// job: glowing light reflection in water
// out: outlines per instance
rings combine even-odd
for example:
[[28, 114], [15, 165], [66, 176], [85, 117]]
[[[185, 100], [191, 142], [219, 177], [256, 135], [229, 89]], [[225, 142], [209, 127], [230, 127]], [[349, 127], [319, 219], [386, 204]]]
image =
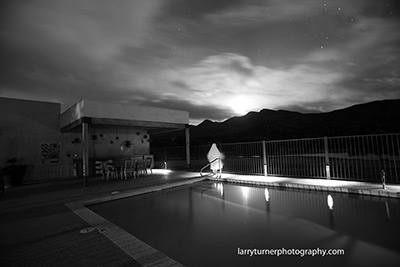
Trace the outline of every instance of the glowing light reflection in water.
[[268, 204], [269, 201], [269, 192], [268, 188], [265, 188], [264, 192], [265, 200]]
[[334, 209], [333, 208], [333, 202], [334, 204], [333, 199], [333, 197], [329, 194], [327, 197], [327, 203], [330, 210]]

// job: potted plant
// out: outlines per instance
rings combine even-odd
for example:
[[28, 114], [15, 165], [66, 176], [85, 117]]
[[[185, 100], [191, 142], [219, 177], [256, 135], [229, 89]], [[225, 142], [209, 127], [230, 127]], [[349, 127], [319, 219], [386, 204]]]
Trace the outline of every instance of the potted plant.
[[17, 164], [17, 159], [15, 158], [11, 158], [6, 160], [6, 164], [7, 164], [3, 169], [3, 174], [5, 178], [8, 178], [8, 180], [12, 186], [19, 186], [23, 184], [23, 179], [27, 169], [27, 165], [19, 164]]

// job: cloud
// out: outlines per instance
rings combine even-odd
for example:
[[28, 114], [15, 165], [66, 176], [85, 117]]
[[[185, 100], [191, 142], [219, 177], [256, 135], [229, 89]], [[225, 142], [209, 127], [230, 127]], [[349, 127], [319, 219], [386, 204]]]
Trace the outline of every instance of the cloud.
[[199, 19], [206, 14], [212, 13], [221, 10], [228, 8], [231, 6], [235, 6], [240, 4], [243, 0], [204, 0], [200, 1], [196, 0], [185, 0], [184, 2], [178, 1], [169, 1], [165, 3], [164, 7], [166, 16], [171, 17], [179, 17]]
[[[369, 5], [364, 1], [344, 1], [337, 0], [333, 2], [332, 1], [322, 2], [318, 0], [305, 0], [301, 1], [283, 0], [277, 0], [263, 1], [251, 0], [249, 1], [244, 1], [240, 4], [230, 6], [224, 9], [216, 10], [205, 15], [206, 21], [213, 25], [223, 27], [242, 27], [248, 25], [283, 22], [301, 20], [313, 20], [320, 19], [321, 16], [327, 22], [327, 16], [334, 16], [336, 17], [341, 16], [346, 17]], [[318, 15], [318, 11], [323, 12], [322, 15]], [[340, 14], [337, 13], [338, 9], [340, 9]]]
[[185, 100], [181, 100], [176, 98], [169, 98], [171, 99], [155, 100], [147, 100], [140, 103], [143, 105], [156, 106], [161, 107], [182, 110], [190, 111], [190, 124], [196, 124], [200, 123], [206, 118], [210, 118], [217, 121], [222, 121], [232, 116], [232, 112], [231, 109], [227, 109], [220, 106], [208, 105], [205, 103], [202, 105], [197, 105], [192, 103]]
[[[72, 104], [81, 98], [186, 109], [190, 111], [192, 120], [207, 118], [220, 121], [235, 115], [241, 115], [251, 110], [289, 108], [301, 111], [327, 111], [366, 101], [387, 98], [399, 98], [400, 72], [400, 54], [398, 29], [399, 21], [397, 17], [388, 15], [391, 9], [385, 5], [369, 1], [349, 1], [341, 0], [324, 3], [316, 0], [296, 1], [283, 0], [261, 1], [125, 1], [117, 4], [100, 1], [73, 1], [63, 2], [45, 0], [41, 1], [2, 1], [0, 32], [0, 95], [4, 96], [57, 101], [67, 104]], [[319, 49], [322, 40], [324, 49]]]
[[[236, 6], [212, 13], [206, 14], [206, 20], [213, 25], [223, 27], [238, 27], [253, 24], [257, 24], [275, 21], [285, 21], [289, 19], [296, 19], [310, 14], [310, 10], [312, 7], [303, 1], [301, 2], [290, 1], [290, 3], [286, 1], [270, 1], [266, 2], [254, 1], [246, 1], [245, 5]], [[314, 1], [307, 1], [312, 3], [315, 7], [319, 4]]]
[[[335, 102], [336, 95], [327, 96], [330, 90], [334, 89], [336, 83], [341, 81], [343, 74], [326, 71], [320, 68], [306, 65], [297, 65], [285, 70], [278, 70], [252, 64], [249, 58], [239, 54], [225, 53], [219, 55], [209, 56], [189, 67], [161, 72], [159, 76], [164, 80], [168, 94], [162, 94], [158, 97], [169, 101], [175, 100], [184, 101], [200, 107], [211, 107], [221, 109], [225, 111], [230, 110], [232, 115], [242, 115], [248, 111], [266, 108], [273, 108], [294, 103], [299, 103], [299, 99], [307, 99], [307, 102], [313, 102], [324, 101], [328, 98]], [[219, 120], [218, 116], [211, 115], [207, 118]]]
[[[207, 118], [214, 120], [222, 120], [234, 115], [243, 115], [248, 112], [265, 108], [274, 109], [290, 108], [304, 112], [322, 112], [355, 104], [360, 102], [360, 98], [365, 92], [363, 87], [357, 88], [349, 87], [350, 82], [355, 76], [347, 70], [356, 67], [357, 63], [349, 64], [349, 62], [358, 62], [350, 55], [335, 49], [314, 52], [306, 55], [300, 63], [280, 69], [254, 64], [247, 56], [231, 53], [225, 53], [206, 57], [193, 64], [166, 70], [162, 68], [156, 72], [151, 73], [151, 77], [143, 78], [135, 83], [141, 83], [141, 88], [145, 88], [148, 96], [150, 91], [157, 100], [150, 103], [170, 107], [177, 103], [194, 111], [190, 114], [194, 119]], [[371, 96], [371, 100], [384, 98], [386, 96], [399, 96], [395, 91], [388, 95], [389, 90], [384, 90]], [[385, 80], [387, 82], [396, 83], [398, 79], [393, 78]], [[154, 91], [155, 86], [161, 84], [163, 90]]]
[[368, 101], [387, 98], [400, 98], [400, 71], [398, 67], [400, 64], [400, 36], [394, 33], [398, 30], [399, 22], [395, 20], [387, 20], [380, 18], [361, 17], [358, 22], [354, 25], [353, 36], [346, 45], [345, 50], [349, 52], [346, 55], [346, 60], [351, 63], [345, 69], [352, 74], [347, 76], [340, 85], [353, 93], [357, 94], [362, 101]]
[[[10, 2], [6, 5], [2, 4], [2, 22], [0, 26], [0, 55], [2, 59], [0, 63], [0, 93], [5, 96], [44, 100], [49, 99], [70, 104], [82, 98], [93, 98], [114, 101], [124, 101], [125, 93], [136, 90], [140, 93], [140, 88], [132, 82], [138, 76], [145, 71], [144, 63], [153, 62], [164, 56], [165, 52], [156, 46], [148, 47], [146, 36], [152, 30], [150, 21], [156, 11], [156, 1], [126, 1], [116, 4], [105, 1], [57, 1], [45, 0], [40, 2], [32, 1]], [[154, 51], [162, 51], [157, 57]], [[133, 58], [137, 58], [135, 62], [131, 62]], [[124, 58], [120, 55], [130, 56]]]
[[249, 58], [238, 54], [228, 53], [207, 57], [189, 68], [170, 72], [168, 75], [184, 82], [186, 88], [190, 88], [196, 94], [196, 100], [187, 100], [194, 102], [206, 102], [232, 109], [236, 114], [264, 108], [295, 107], [299, 110], [308, 110], [329, 111], [335, 108], [340, 108], [363, 101], [387, 98], [399, 98], [399, 91], [393, 88], [398, 88], [399, 77], [395, 67], [399, 65], [399, 50], [393, 45], [397, 40], [397, 36], [392, 34], [396, 25], [378, 18], [365, 18], [361, 17], [350, 30], [349, 39], [343, 45], [321, 50], [315, 50], [297, 61], [299, 62], [282, 70], [260, 65], [253, 65]]
[[[334, 45], [327, 45], [324, 49], [314, 50], [298, 60], [304, 64], [318, 67], [332, 73], [341, 73], [341, 79], [336, 82], [332, 92], [340, 102], [342, 107], [362, 102], [373, 101], [379, 99], [389, 99], [400, 98], [400, 72], [397, 67], [400, 65], [400, 49], [398, 45], [400, 42], [400, 35], [394, 34], [397, 30], [399, 25], [399, 20], [388, 20], [378, 16], [372, 17], [362, 16], [358, 16], [357, 20], [349, 24], [345, 34], [346, 38], [340, 44]], [[336, 108], [339, 106], [334, 103], [323, 103], [328, 111], [330, 106]]]

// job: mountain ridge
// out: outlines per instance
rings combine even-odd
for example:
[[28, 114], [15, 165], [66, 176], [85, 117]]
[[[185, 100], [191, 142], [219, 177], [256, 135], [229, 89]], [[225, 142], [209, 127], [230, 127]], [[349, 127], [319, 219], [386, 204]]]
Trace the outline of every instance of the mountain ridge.
[[[190, 134], [191, 144], [196, 145], [200, 144], [242, 142], [292, 139], [322, 137], [323, 136], [339, 136], [394, 133], [400, 132], [400, 99], [391, 99], [387, 100], [381, 100], [355, 105], [345, 108], [322, 113], [302, 113], [294, 111], [262, 109], [258, 112], [252, 111], [243, 116], [236, 116], [228, 119], [222, 122], [215, 122], [207, 119], [196, 126], [190, 125]], [[185, 141], [183, 133], [176, 132], [165, 136], [157, 135], [152, 138], [154, 147], [183, 145]]]

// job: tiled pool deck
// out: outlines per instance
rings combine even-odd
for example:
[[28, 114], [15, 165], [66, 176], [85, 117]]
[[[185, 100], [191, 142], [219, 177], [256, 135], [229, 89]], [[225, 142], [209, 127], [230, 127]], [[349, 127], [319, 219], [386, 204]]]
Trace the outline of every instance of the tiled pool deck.
[[[96, 178], [91, 178], [89, 187], [83, 188], [83, 181], [78, 179], [47, 183], [27, 185], [17, 188], [6, 189], [5, 193], [0, 199], [0, 266], [181, 266], [179, 263], [144, 243], [85, 207], [91, 204], [161, 190], [167, 188], [189, 184], [203, 179], [198, 173], [182, 172], [174, 172], [167, 174], [155, 171], [153, 175], [127, 181], [115, 180], [106, 182]], [[318, 179], [302, 179], [224, 174], [221, 178], [230, 182], [314, 190], [370, 195], [382, 197], [400, 198], [400, 185], [386, 185], [386, 190], [382, 189], [382, 185], [377, 184]]]
[[386, 189], [383, 189], [383, 185], [378, 183], [370, 183], [340, 180], [314, 179], [274, 177], [270, 176], [266, 177], [262, 176], [238, 175], [230, 174], [223, 174], [223, 180], [230, 182], [265, 186], [269, 186], [291, 188], [320, 191], [335, 192], [375, 196], [383, 197], [400, 198], [400, 184], [392, 185], [394, 184], [386, 185]]

